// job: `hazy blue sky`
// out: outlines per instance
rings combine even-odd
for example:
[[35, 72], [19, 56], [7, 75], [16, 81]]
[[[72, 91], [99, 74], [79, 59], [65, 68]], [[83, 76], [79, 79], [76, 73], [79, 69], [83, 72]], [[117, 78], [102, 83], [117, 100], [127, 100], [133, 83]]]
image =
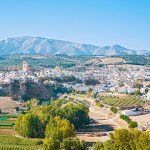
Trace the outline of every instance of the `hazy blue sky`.
[[120, 44], [126, 47], [133, 49], [150, 49], [150, 0], [0, 0], [0, 40], [10, 37], [27, 35], [32, 36], [38, 36], [42, 37], [58, 39], [67, 40], [75, 42], [95, 44], [100, 46], [116, 44]]

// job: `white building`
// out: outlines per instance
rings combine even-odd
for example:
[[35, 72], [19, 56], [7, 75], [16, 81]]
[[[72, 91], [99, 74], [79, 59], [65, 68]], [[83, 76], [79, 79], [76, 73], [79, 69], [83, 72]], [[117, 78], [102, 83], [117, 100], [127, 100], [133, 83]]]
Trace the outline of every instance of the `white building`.
[[122, 113], [123, 115], [130, 116], [134, 116], [142, 114], [142, 111], [140, 110], [132, 109], [130, 110], [123, 110]]

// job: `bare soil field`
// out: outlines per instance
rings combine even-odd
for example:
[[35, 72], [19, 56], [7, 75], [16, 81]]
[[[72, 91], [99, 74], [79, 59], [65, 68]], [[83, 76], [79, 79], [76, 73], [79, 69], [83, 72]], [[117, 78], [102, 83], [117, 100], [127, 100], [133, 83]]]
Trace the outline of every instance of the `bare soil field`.
[[17, 107], [22, 108], [23, 107], [23, 103], [17, 101], [13, 101], [11, 97], [0, 97], [0, 107], [1, 111], [7, 113], [11, 113], [13, 108]]
[[139, 125], [143, 124], [150, 123], [150, 113], [148, 114], [141, 115], [135, 116], [130, 116], [131, 120], [138, 122]]
[[13, 129], [0, 129], [0, 135], [14, 135], [12, 136], [16, 135], [16, 131]]

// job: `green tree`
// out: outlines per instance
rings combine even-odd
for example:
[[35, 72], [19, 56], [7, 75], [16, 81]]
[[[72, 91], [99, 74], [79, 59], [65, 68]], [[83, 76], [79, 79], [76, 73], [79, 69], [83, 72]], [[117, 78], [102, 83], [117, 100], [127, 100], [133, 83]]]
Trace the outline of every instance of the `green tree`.
[[51, 118], [49, 123], [47, 124], [45, 134], [47, 139], [48, 138], [52, 138], [56, 140], [62, 141], [64, 139], [69, 137], [73, 137], [74, 135], [74, 126], [70, 124], [68, 120], [64, 119], [62, 119], [58, 116], [54, 117], [56, 118]]
[[[150, 146], [150, 132], [145, 132], [137, 130], [132, 129], [130, 130], [124, 129], [120, 129], [118, 130], [117, 130], [113, 133], [110, 134], [110, 140], [107, 141], [103, 143], [103, 146], [101, 144], [97, 144], [97, 149], [95, 150], [110, 150], [108, 149], [115, 150], [148, 150], [150, 149], [149, 144]], [[104, 148], [102, 147], [104, 146]]]
[[110, 108], [110, 109], [113, 113], [117, 113], [118, 112], [117, 108], [113, 107]]
[[137, 122], [133, 121], [130, 121], [129, 123], [129, 127], [132, 128], [136, 128], [138, 126]]
[[93, 150], [104, 150], [104, 146], [103, 143], [97, 142], [96, 142], [93, 147]]
[[15, 124], [15, 128], [19, 134], [25, 137], [29, 137], [33, 138], [37, 137], [41, 137], [41, 123], [37, 116], [31, 113], [27, 113], [27, 114], [19, 116]]
[[132, 93], [137, 96], [138, 96], [142, 95], [140, 91], [141, 90], [136, 90]]
[[26, 102], [26, 106], [29, 108], [27, 109], [32, 111], [36, 109], [39, 105], [39, 101], [36, 99], [31, 99], [30, 101]]
[[60, 142], [59, 141], [52, 138], [47, 138], [49, 139], [44, 139], [43, 144], [43, 149], [46, 150], [60, 150]]
[[89, 123], [89, 118], [88, 113], [89, 111], [87, 107], [82, 104], [76, 104], [68, 103], [70, 104], [66, 104], [62, 109], [60, 115], [61, 117], [66, 119], [70, 121], [70, 123], [74, 125], [76, 129], [78, 129]]
[[119, 87], [123, 87], [124, 86], [124, 82], [122, 81], [119, 82]]
[[20, 96], [21, 89], [20, 88], [20, 81], [18, 80], [14, 80], [14, 81], [11, 85], [11, 95], [14, 100], [18, 101]]
[[87, 150], [87, 147], [85, 142], [83, 141], [81, 141], [77, 138], [73, 139], [69, 138], [65, 138], [67, 139], [64, 139], [60, 145], [60, 149], [63, 150]]
[[137, 81], [136, 81], [133, 86], [135, 88], [141, 89], [143, 86], [142, 84]]

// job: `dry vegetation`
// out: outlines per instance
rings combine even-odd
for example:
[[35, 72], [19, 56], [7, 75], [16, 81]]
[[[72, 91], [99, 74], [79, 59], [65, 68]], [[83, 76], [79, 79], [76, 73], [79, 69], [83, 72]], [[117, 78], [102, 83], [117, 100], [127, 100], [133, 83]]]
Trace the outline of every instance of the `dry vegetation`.
[[125, 60], [123, 58], [119, 57], [106, 57], [101, 59], [101, 63], [104, 64], [116, 63], [123, 62]]

